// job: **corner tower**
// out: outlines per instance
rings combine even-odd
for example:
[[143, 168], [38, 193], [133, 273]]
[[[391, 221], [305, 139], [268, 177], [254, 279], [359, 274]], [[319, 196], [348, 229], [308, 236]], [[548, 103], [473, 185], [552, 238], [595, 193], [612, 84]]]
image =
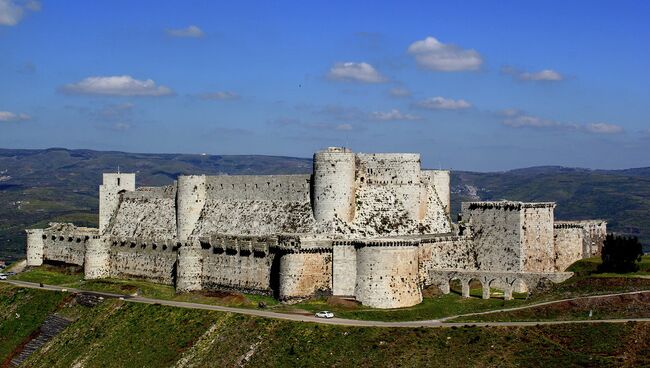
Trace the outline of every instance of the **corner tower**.
[[100, 202], [99, 207], [99, 233], [102, 234], [106, 231], [110, 223], [111, 219], [119, 207], [120, 199], [120, 194], [126, 191], [135, 191], [135, 173], [103, 173], [103, 183], [99, 188], [99, 198]]
[[356, 155], [349, 149], [341, 147], [330, 147], [326, 150], [314, 153], [313, 164], [313, 190], [312, 194], [313, 198], [313, 210], [314, 218], [318, 221], [332, 221], [335, 216], [347, 222], [352, 221], [354, 214]]

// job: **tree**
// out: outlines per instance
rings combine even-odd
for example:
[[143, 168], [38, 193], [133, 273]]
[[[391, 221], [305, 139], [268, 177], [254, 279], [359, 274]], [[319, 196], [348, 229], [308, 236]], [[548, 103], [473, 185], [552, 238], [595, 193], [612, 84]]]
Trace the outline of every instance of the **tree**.
[[612, 234], [607, 234], [602, 250], [602, 264], [598, 267], [599, 272], [610, 272], [621, 273], [634, 272], [639, 269], [637, 262], [640, 261], [643, 254], [642, 246], [637, 237], [632, 237], [616, 236]]

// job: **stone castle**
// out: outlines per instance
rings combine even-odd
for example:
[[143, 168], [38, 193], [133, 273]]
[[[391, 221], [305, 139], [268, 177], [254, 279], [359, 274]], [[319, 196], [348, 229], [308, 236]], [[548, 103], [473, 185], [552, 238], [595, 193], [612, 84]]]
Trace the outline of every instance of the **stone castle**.
[[134, 173], [105, 173], [100, 187], [99, 228], [83, 228], [68, 224], [52, 223], [49, 228], [27, 230], [27, 264], [33, 267], [49, 261], [84, 266], [85, 279], [112, 278], [137, 278], [175, 286], [178, 291], [213, 289], [268, 294], [287, 301], [323, 295], [353, 297], [364, 305], [380, 308], [406, 307], [421, 303], [423, 288], [435, 285], [447, 294], [451, 280], [460, 280], [465, 298], [470, 294], [470, 281], [477, 280], [482, 284], [484, 298], [490, 298], [490, 288], [502, 289], [505, 299], [512, 298], [512, 292], [534, 288], [543, 281], [561, 282], [572, 275], [563, 271], [576, 260], [599, 254], [606, 231], [605, 221], [554, 222], [554, 203], [527, 203], [507, 201], [463, 203], [458, 223], [452, 222], [450, 214], [450, 171], [420, 169], [420, 154], [375, 154], [353, 153], [350, 149], [334, 147], [314, 154], [312, 175], [229, 176], [181, 176], [170, 186], [136, 188]]

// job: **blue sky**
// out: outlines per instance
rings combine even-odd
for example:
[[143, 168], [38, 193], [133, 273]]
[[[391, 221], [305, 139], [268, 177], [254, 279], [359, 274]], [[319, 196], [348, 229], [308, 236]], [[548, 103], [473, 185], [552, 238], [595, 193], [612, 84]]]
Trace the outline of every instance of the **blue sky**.
[[650, 21], [650, 3], [638, 1], [585, 1], [531, 2], [515, 1], [435, 2], [268, 2], [52, 1], [0, 0], [0, 148], [37, 148], [58, 147], [141, 152], [169, 152], [227, 154], [263, 154], [308, 157], [317, 149], [341, 144], [362, 152], [421, 152], [424, 167], [490, 171], [540, 165], [556, 165], [598, 168], [650, 167]]

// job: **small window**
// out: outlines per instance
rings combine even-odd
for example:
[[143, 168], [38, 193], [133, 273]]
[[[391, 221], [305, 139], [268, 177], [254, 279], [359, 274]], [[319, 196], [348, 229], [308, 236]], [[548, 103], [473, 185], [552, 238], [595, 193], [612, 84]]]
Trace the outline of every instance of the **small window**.
[[121, 178], [118, 177], [117, 180], [117, 185], [120, 186], [121, 184]]

